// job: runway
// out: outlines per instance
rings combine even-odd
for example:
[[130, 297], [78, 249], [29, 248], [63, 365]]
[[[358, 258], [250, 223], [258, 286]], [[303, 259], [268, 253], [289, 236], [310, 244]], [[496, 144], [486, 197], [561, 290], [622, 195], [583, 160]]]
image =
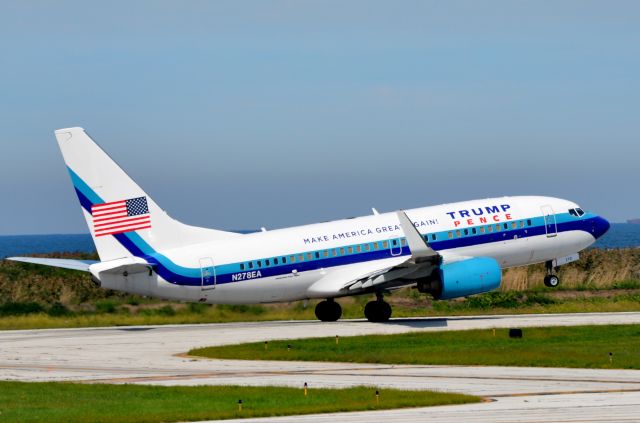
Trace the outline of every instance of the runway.
[[310, 388], [364, 385], [410, 389], [425, 389], [481, 395], [493, 400], [482, 404], [402, 410], [277, 418], [268, 421], [348, 421], [458, 421], [463, 420], [486, 421], [638, 421], [640, 408], [640, 371], [458, 366], [420, 366], [337, 363], [212, 360], [181, 356], [191, 348], [244, 342], [311, 337], [403, 333], [413, 331], [461, 330], [465, 329], [572, 325], [640, 323], [640, 313], [594, 313], [585, 314], [483, 316], [440, 318], [396, 319], [382, 325], [355, 319], [329, 323], [303, 321], [75, 329], [16, 331], [0, 331], [0, 379], [30, 381], [78, 381], [90, 383], [127, 383], [165, 385], [233, 384], [248, 385], [279, 385], [301, 387], [306, 381]]

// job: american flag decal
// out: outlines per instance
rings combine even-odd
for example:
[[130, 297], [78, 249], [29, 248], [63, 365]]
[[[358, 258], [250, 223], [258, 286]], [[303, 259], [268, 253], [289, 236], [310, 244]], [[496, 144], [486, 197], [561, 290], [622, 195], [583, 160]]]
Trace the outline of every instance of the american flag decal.
[[93, 226], [96, 237], [108, 235], [112, 235], [151, 228], [151, 220], [146, 197], [139, 197], [130, 199], [94, 205], [92, 207]]

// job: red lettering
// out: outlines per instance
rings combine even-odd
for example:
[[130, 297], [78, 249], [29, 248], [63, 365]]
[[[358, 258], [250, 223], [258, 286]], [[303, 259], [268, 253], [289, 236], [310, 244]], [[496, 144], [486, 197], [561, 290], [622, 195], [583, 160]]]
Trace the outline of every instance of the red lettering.
[[487, 221], [486, 217], [480, 217], [480, 223], [487, 223]]
[[460, 225], [460, 221], [454, 221], [454, 227], [458, 227]]
[[506, 221], [507, 220], [512, 220], [511, 214], [505, 214]]
[[473, 225], [473, 220], [471, 219], [467, 219], [467, 224], [469, 225]]
[[496, 222], [500, 222], [499, 216], [498, 215], [494, 215], [493, 218], [494, 221]]

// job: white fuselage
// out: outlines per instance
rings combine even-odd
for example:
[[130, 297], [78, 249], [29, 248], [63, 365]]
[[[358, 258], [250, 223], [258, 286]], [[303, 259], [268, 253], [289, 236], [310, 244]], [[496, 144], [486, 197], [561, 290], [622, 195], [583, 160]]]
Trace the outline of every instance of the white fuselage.
[[[211, 303], [238, 304], [289, 301], [328, 296], [316, 293], [310, 288], [321, 279], [341, 272], [348, 276], [351, 270], [391, 267], [405, 259], [410, 252], [395, 213], [384, 213], [355, 218], [256, 233], [146, 254], [145, 260], [154, 265], [155, 272], [142, 272], [124, 277], [120, 275], [99, 275], [104, 287], [163, 298]], [[550, 197], [501, 197], [406, 210], [406, 214], [431, 247], [441, 254], [445, 263], [472, 257], [491, 257], [504, 268], [548, 261], [572, 255], [592, 244], [597, 237], [595, 224], [590, 220], [598, 217], [588, 213], [579, 216], [568, 212], [579, 208], [574, 202]]]

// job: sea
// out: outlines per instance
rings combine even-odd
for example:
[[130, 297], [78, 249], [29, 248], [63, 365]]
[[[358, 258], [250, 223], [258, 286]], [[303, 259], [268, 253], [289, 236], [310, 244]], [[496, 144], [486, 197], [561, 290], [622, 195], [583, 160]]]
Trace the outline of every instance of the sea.
[[[89, 234], [56, 234], [52, 235], [22, 235], [0, 236], [0, 258], [23, 255], [42, 254], [57, 252], [84, 252], [91, 253], [95, 251], [95, 247]], [[594, 244], [592, 248], [600, 248], [604, 249], [640, 247], [640, 224], [614, 223], [608, 232]], [[246, 233], [252, 231], [240, 231]]]

